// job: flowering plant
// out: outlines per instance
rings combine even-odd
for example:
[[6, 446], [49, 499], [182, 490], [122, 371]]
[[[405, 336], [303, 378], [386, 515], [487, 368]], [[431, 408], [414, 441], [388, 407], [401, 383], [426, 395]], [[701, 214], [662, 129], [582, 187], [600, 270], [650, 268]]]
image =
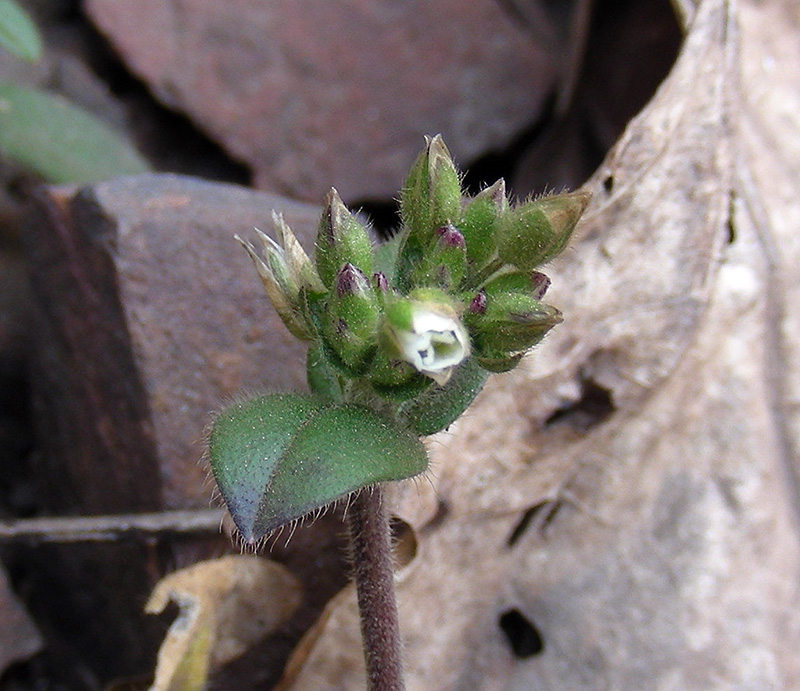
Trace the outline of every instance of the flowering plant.
[[[414, 163], [401, 194], [401, 227], [392, 240], [374, 246], [366, 229], [333, 190], [327, 195], [312, 262], [280, 214], [273, 217], [277, 241], [258, 230], [262, 251], [240, 239], [253, 261], [270, 300], [291, 334], [309, 343], [307, 369], [310, 394], [273, 394], [233, 405], [215, 418], [210, 435], [210, 463], [220, 491], [244, 540], [253, 544], [280, 526], [361, 489], [418, 475], [427, 468], [427, 455], [419, 438], [443, 430], [462, 414], [481, 389], [488, 373], [512, 370], [561, 318], [560, 311], [542, 301], [550, 280], [537, 269], [564, 249], [590, 197], [585, 192], [551, 195], [512, 206], [501, 180], [470, 199], [463, 195], [460, 176], [441, 137], [434, 136]], [[363, 525], [352, 531], [354, 541], [369, 533]]]

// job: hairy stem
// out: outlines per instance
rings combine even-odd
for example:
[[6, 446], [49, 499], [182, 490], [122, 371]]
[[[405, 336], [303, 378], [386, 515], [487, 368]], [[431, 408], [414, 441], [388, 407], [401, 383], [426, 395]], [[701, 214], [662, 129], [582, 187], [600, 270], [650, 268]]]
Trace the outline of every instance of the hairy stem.
[[349, 530], [367, 673], [369, 691], [404, 691], [402, 674], [401, 649], [398, 615], [394, 589], [394, 579], [388, 518], [383, 506], [381, 489], [380, 485], [372, 490], [361, 490], [348, 509]]

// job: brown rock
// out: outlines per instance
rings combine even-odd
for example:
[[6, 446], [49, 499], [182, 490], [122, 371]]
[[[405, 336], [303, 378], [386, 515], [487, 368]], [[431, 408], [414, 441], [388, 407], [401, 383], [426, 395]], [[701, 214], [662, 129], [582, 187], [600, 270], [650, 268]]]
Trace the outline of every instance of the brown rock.
[[505, 146], [520, 128], [534, 121], [556, 78], [553, 57], [536, 43], [527, 30], [504, 13], [503, 4], [486, 0], [471, 2], [403, 3], [354, 0], [333, 3], [287, 0], [268, 4], [221, 0], [174, 3], [163, 0], [143, 0], [137, 3], [91, 0], [85, 5], [89, 15], [162, 102], [187, 113], [234, 156], [251, 166], [258, 186], [313, 200], [320, 198], [333, 181], [346, 200], [394, 196], [424, 134], [443, 132], [452, 151], [463, 163], [490, 148]]
[[[307, 248], [312, 245], [320, 209], [247, 189], [172, 175], [147, 175], [105, 182], [86, 189], [56, 188], [45, 191], [25, 234], [32, 278], [32, 383], [37, 431], [37, 478], [40, 508], [51, 513], [109, 514], [177, 508], [207, 508], [214, 489], [202, 462], [204, 432], [211, 411], [242, 392], [297, 389], [304, 386], [304, 348], [286, 330], [270, 306], [251, 261], [232, 236], [251, 234], [254, 225], [271, 232], [271, 209], [281, 211]], [[67, 643], [64, 654], [74, 668], [80, 661], [103, 681], [151, 670], [163, 624], [141, 613], [147, 594], [166, 570], [223, 552], [230, 542], [225, 535], [176, 540], [165, 534], [154, 539], [40, 547], [25, 556], [32, 595]], [[289, 649], [344, 580], [338, 543], [341, 519], [332, 513], [291, 542], [274, 546], [272, 557], [287, 564], [309, 593], [281, 641], [272, 641], [269, 653], [271, 680], [279, 673]]]
[[268, 303], [253, 266], [232, 235], [247, 235], [255, 224], [270, 231], [272, 208], [281, 210], [307, 246], [312, 243], [319, 210], [272, 196], [176, 176], [147, 175], [108, 182], [77, 192], [62, 188], [51, 191], [44, 202], [46, 221], [32, 224], [29, 242], [36, 300], [41, 308], [37, 321], [37, 362], [34, 385], [43, 454], [59, 467], [51, 469], [65, 480], [50, 503], [54, 507], [78, 506], [82, 512], [106, 513], [149, 509], [207, 507], [211, 490], [202, 464], [204, 430], [211, 411], [242, 391], [298, 389], [304, 385], [303, 347], [288, 333]]

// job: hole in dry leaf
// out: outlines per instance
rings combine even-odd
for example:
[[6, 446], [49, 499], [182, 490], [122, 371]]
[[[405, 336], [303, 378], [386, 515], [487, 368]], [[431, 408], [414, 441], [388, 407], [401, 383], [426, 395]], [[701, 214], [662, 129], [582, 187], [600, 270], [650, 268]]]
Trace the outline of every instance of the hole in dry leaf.
[[507, 545], [509, 548], [514, 546], [528, 529], [534, 522], [536, 518], [538, 522], [538, 528], [541, 532], [552, 522], [561, 507], [561, 502], [547, 499], [538, 503], [524, 512], [521, 518], [510, 534], [507, 540]]
[[728, 244], [733, 244], [737, 237], [735, 218], [735, 209], [736, 199], [735, 194], [732, 190], [729, 196], [729, 203], [727, 221], [727, 226], [728, 236], [727, 240]]
[[581, 397], [575, 402], [555, 410], [545, 421], [545, 427], [566, 424], [579, 431], [584, 432], [609, 418], [615, 409], [610, 389], [604, 387], [582, 372], [580, 376]]
[[522, 614], [518, 609], [514, 608], [503, 613], [499, 620], [499, 625], [506, 637], [516, 658], [524, 659], [539, 654], [544, 651], [544, 642], [540, 633], [533, 623]]
[[392, 535], [393, 549], [394, 556], [398, 567], [403, 567], [407, 565], [415, 558], [417, 551], [417, 540], [413, 529], [408, 523], [397, 517], [392, 516], [390, 522], [390, 527]]
[[606, 192], [609, 194], [612, 192], [614, 185], [614, 175], [608, 175], [603, 181], [603, 186]]

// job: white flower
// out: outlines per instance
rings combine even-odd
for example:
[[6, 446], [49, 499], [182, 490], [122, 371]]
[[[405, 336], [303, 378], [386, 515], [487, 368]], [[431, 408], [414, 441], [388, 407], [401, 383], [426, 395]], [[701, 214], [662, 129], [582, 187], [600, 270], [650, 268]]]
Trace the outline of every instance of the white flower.
[[469, 336], [455, 311], [449, 305], [436, 302], [422, 302], [414, 300], [405, 300], [395, 304], [387, 310], [386, 332], [389, 336], [396, 349], [398, 357], [410, 363], [414, 368], [440, 385], [445, 385], [457, 366], [470, 355]]

